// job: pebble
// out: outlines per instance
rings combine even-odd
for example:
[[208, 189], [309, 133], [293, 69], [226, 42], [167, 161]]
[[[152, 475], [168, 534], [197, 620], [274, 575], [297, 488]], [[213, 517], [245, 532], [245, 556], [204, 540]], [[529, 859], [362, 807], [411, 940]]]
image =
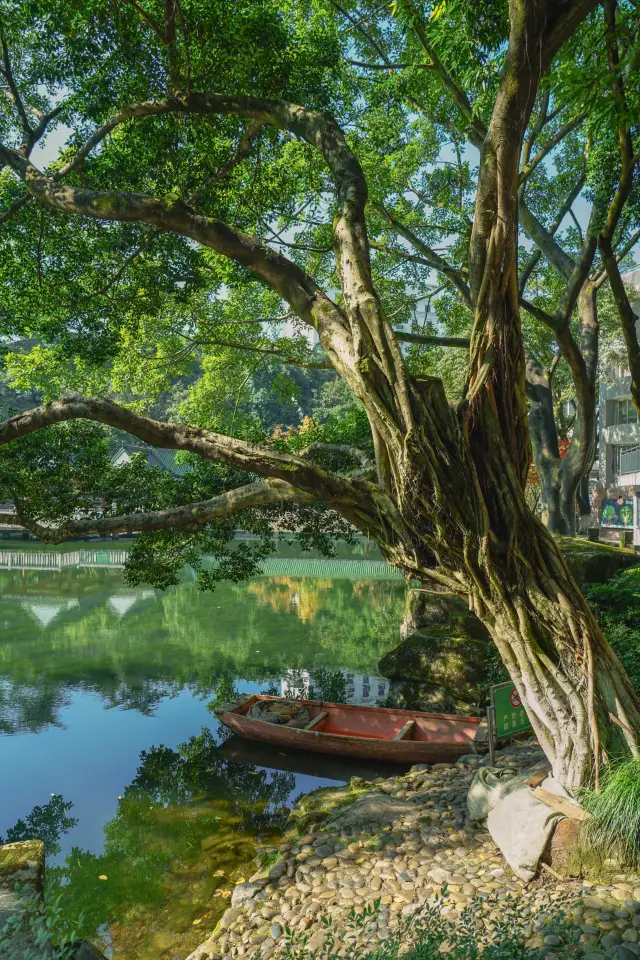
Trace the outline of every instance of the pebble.
[[[234, 888], [232, 900], [217, 928], [186, 960], [236, 960], [277, 960], [289, 939], [284, 928], [290, 928], [293, 937], [306, 936], [305, 955], [321, 950], [326, 938], [325, 920], [329, 920], [350, 953], [381, 953], [382, 942], [393, 936], [398, 925], [420, 917], [424, 906], [436, 908], [455, 925], [469, 906], [475, 911], [470, 924], [483, 933], [482, 943], [490, 942], [493, 924], [504, 920], [504, 902], [517, 903], [522, 920], [522, 941], [546, 960], [558, 960], [572, 950], [585, 960], [640, 960], [640, 879], [617, 874], [610, 885], [583, 881], [565, 881], [561, 886], [545, 875], [538, 883], [526, 886], [511, 873], [484, 827], [467, 819], [466, 794], [476, 767], [486, 761], [467, 757], [455, 764], [415, 765], [407, 776], [373, 781], [370, 796], [399, 798], [403, 813], [396, 819], [386, 811], [341, 831], [313, 826], [307, 834], [279, 845], [280, 861]], [[498, 766], [526, 769], [539, 762], [540, 752], [525, 745], [499, 752]], [[575, 922], [569, 947], [564, 946], [565, 926], [552, 920], [565, 911], [565, 899], [569, 902], [568, 916]], [[368, 914], [358, 927], [349, 919], [375, 903], [379, 904], [377, 914]], [[404, 943], [399, 955], [411, 952], [411, 944]], [[435, 901], [446, 886], [446, 901]], [[358, 780], [357, 789], [369, 786]], [[451, 950], [443, 943], [440, 953]]]

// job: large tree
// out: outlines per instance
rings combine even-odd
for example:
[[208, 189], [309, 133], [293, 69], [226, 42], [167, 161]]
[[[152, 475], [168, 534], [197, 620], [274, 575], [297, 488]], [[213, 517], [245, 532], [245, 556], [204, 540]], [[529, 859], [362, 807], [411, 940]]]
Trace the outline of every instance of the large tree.
[[[52, 331], [72, 299], [77, 328], [58, 328], [58, 343], [75, 344], [86, 326], [108, 355], [110, 333], [94, 297], [84, 298], [71, 268], [90, 248], [107, 250], [114, 237], [124, 236], [116, 261], [118, 280], [130, 259], [140, 259], [149, 275], [128, 292], [147, 299], [148, 314], [168, 298], [177, 314], [187, 285], [206, 310], [236, 309], [254, 296], [246, 276], [259, 280], [271, 309], [317, 331], [324, 355], [366, 411], [372, 452], [311, 443], [295, 452], [278, 443], [256, 443], [197, 424], [158, 421], [111, 397], [67, 395], [5, 421], [0, 437], [27, 458], [36, 433], [56, 437], [69, 421], [87, 420], [126, 432], [151, 444], [185, 451], [256, 479], [198, 502], [78, 518], [63, 497], [64, 470], [56, 487], [66, 507], [55, 509], [50, 497], [14, 498], [22, 523], [52, 543], [86, 532], [206, 530], [213, 521], [272, 504], [322, 504], [377, 541], [386, 557], [413, 578], [464, 597], [490, 632], [519, 691], [559, 781], [574, 790], [596, 773], [603, 754], [638, 753], [640, 703], [551, 537], [527, 508], [524, 490], [531, 459], [518, 273], [518, 198], [521, 152], [542, 78], [559, 66], [567, 42], [587, 60], [594, 30], [615, 31], [616, 5], [608, 0], [603, 13], [594, 0], [513, 0], [488, 12], [484, 3], [394, 4], [391, 12], [376, 8], [377, 28], [417, 30], [428, 97], [412, 109], [430, 112], [435, 124], [462, 116], [479, 154], [473, 218], [468, 230], [464, 291], [473, 319], [464, 397], [450, 404], [437, 377], [421, 376], [402, 355], [384, 288], [373, 280], [367, 219], [368, 182], [359, 154], [357, 119], [365, 106], [340, 64], [353, 52], [352, 34], [341, 35], [336, 3], [239, 4], [213, 12], [173, 1], [146, 7], [132, 1], [116, 9], [96, 3], [87, 17], [50, 3], [23, 8], [3, 30], [4, 78], [12, 113], [4, 115], [3, 182], [10, 199], [4, 248], [20, 272], [30, 237], [36, 280], [25, 277], [25, 298], [12, 282], [12, 317], [21, 314], [23, 331], [31, 314]], [[298, 209], [277, 195], [284, 180], [315, 182], [315, 218], [325, 242], [291, 240], [276, 220], [294, 221]], [[63, 156], [45, 172], [33, 161], [33, 147], [60, 114], [77, 130]], [[582, 284], [567, 282], [563, 316], [570, 317]], [[41, 309], [49, 271], [62, 292]], [[338, 457], [352, 458], [352, 466], [339, 471], [322, 464]], [[263, 144], [258, 163], [243, 171], [257, 139]], [[218, 278], [215, 304], [203, 278], [209, 272]], [[164, 241], [151, 257], [145, 255], [158, 236]], [[150, 294], [154, 267], [163, 279]], [[224, 159], [223, 138], [236, 146]], [[121, 287], [102, 277], [109, 294]]]

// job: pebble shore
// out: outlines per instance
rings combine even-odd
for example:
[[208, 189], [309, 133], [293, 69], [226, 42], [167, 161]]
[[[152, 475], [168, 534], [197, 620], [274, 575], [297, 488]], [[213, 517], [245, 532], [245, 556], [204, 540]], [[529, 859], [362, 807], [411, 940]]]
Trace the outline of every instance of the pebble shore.
[[[308, 936], [307, 953], [321, 948], [326, 936], [326, 918], [343, 934], [348, 950], [373, 951], [401, 925], [437, 901], [440, 912], [454, 924], [468, 907], [475, 906], [474, 923], [481, 939], [489, 938], [507, 903], [517, 903], [524, 942], [550, 960], [571, 942], [576, 956], [591, 960], [601, 957], [640, 958], [640, 877], [614, 873], [606, 886], [583, 880], [558, 880], [547, 873], [526, 885], [511, 872], [483, 825], [469, 821], [466, 803], [468, 789], [477, 766], [489, 760], [466, 756], [455, 764], [418, 765], [405, 775], [371, 782], [351, 781], [357, 797], [352, 804], [335, 807], [322, 822], [312, 824], [304, 835], [290, 838], [278, 848], [279, 859], [234, 888], [231, 904], [212, 935], [192, 953], [186, 960], [234, 960], [237, 956], [267, 960], [278, 955], [290, 936]], [[531, 742], [498, 751], [496, 765], [524, 770], [544, 759], [536, 744]], [[349, 917], [371, 907], [378, 901], [377, 914], [356, 930], [350, 929]], [[567, 918], [571, 923], [571, 939], [567, 941]], [[445, 901], [440, 894], [446, 885]]]

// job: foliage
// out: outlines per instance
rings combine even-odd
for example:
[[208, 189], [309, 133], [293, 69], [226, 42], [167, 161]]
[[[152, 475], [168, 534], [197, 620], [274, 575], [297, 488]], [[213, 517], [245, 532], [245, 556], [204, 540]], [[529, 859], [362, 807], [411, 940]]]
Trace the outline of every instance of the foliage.
[[[178, 906], [181, 919], [173, 922], [188, 926], [207, 910], [212, 923], [224, 911], [225, 897], [211, 900], [217, 889], [226, 887], [234, 880], [227, 878], [255, 856], [255, 841], [282, 833], [289, 812], [284, 805], [294, 786], [293, 775], [257, 769], [250, 765], [227, 762], [221, 757], [211, 731], [204, 727], [200, 734], [179, 745], [175, 750], [159, 745], [141, 753], [138, 771], [119, 801], [116, 815], [105, 827], [104, 847], [99, 855], [74, 847], [63, 866], [49, 868], [47, 881], [53, 896], [59, 897], [62, 910], [55, 924], [56, 936], [68, 935], [70, 918], [81, 916], [80, 935], [95, 937], [101, 926], [119, 920], [122, 925], [158, 910], [168, 901], [169, 884], [175, 884], [176, 869], [192, 876], [193, 884]], [[220, 879], [212, 878], [212, 861], [221, 869]], [[207, 854], [203, 854], [203, 842], [207, 843]], [[174, 889], [174, 907], [179, 897]]]
[[585, 591], [588, 600], [597, 617], [607, 639], [618, 655], [635, 689], [640, 692], [640, 566], [632, 566], [612, 579], [603, 583], [589, 585]]
[[[286, 687], [283, 696], [294, 699], [305, 699], [339, 703], [348, 703], [347, 683], [345, 672], [340, 669], [331, 669], [321, 666], [312, 669], [310, 679], [306, 682], [300, 671], [288, 670], [286, 677], [287, 684], [293, 683], [293, 688]], [[279, 696], [279, 691], [275, 684], [266, 691], [272, 695]]]
[[[334, 960], [343, 955], [345, 935], [350, 938], [349, 956], [356, 960], [397, 960], [401, 957], [407, 960], [439, 960], [443, 954], [457, 960], [538, 960], [541, 948], [527, 945], [532, 929], [531, 918], [526, 915], [516, 900], [505, 898], [476, 901], [464, 910], [460, 918], [453, 923], [441, 912], [448, 900], [446, 886], [432, 903], [410, 917], [401, 918], [398, 929], [371, 949], [358, 946], [356, 937], [363, 931], [376, 929], [380, 903], [379, 899], [359, 912], [352, 910], [346, 923], [338, 929], [328, 917], [323, 919], [324, 945], [311, 952], [307, 946], [310, 937], [287, 928], [285, 932], [288, 938], [283, 954], [284, 960], [305, 960], [309, 956], [319, 960]], [[536, 918], [536, 926], [544, 933], [557, 933], [559, 944], [552, 953], [559, 958], [575, 957], [575, 944], [581, 931], [571, 918], [568, 900], [559, 897], [554, 916]], [[488, 929], [479, 914], [494, 906], [497, 916]]]
[[[56, 0], [2, 0], [3, 31], [23, 102], [39, 114], [55, 108], [48, 141], [37, 145], [34, 158], [51, 173], [74, 157], [88, 135], [122, 106], [164, 95], [178, 72], [192, 90], [224, 89], [285, 99], [331, 111], [346, 128], [369, 183], [368, 225], [373, 243], [373, 273], [384, 310], [395, 325], [413, 323], [426, 334], [469, 335], [473, 315], [448, 274], [437, 278], [430, 257], [416, 259], [384, 212], [391, 213], [420, 243], [441, 252], [450, 266], [466, 277], [468, 239], [475, 198], [477, 149], [465, 141], [469, 120], [424, 65], [414, 5], [402, 1], [385, 10], [372, 0], [349, 0], [341, 8], [322, 0], [243, 0], [231, 7], [185, 2], [173, 64], [159, 32], [151, 28], [158, 4], [141, 20], [135, 5], [96, 0], [80, 11]], [[306, 416], [315, 422], [314, 439], [355, 444], [370, 452], [373, 443], [364, 409], [333, 370], [313, 367], [328, 360], [321, 346], [310, 346], [307, 329], [276, 293], [255, 280], [247, 270], [184, 238], [136, 224], [65, 219], [30, 202], [7, 219], [0, 234], [3, 336], [22, 338], [4, 357], [4, 374], [15, 389], [53, 399], [68, 391], [117, 397], [129, 407], [264, 443], [278, 426], [299, 428]], [[328, 289], [337, 288], [326, 167], [309, 145], [272, 128], [260, 127], [241, 163], [233, 160], [249, 129], [241, 119], [227, 115], [211, 120], [171, 114], [144, 118], [116, 128], [68, 179], [72, 183], [186, 201], [201, 190], [195, 205], [204, 214], [264, 238]], [[599, 18], [595, 15], [583, 25], [542, 83], [554, 114], [537, 139], [541, 147], [581, 110], [589, 114], [536, 169], [527, 186], [527, 203], [547, 227], [584, 166], [585, 144], [596, 143], [586, 161], [588, 202], [611, 187], [617, 166], [601, 159], [616, 148]], [[7, 498], [33, 497], [35, 470], [45, 468], [41, 495], [24, 503], [26, 516], [58, 522], [112, 495], [103, 435], [61, 426], [58, 451], [51, 435], [20, 442], [24, 455], [18, 477], [13, 477], [16, 455], [0, 463], [0, 483]], [[474, 115], [486, 124], [496, 91], [508, 32], [506, 8], [489, 17], [482, 2], [438, 4], [421, 9], [430, 41], [464, 90]], [[181, 563], [191, 564], [202, 588], [247, 576], [259, 564], [260, 552], [230, 552], [224, 523], [195, 534], [145, 535], [130, 561], [131, 583], [174, 584]], [[459, 399], [468, 373], [465, 351], [419, 346], [407, 349], [408, 368], [417, 376], [440, 375], [451, 399]], [[115, 502], [109, 515], [186, 503], [186, 485], [159, 486], [147, 472], [132, 470], [120, 479], [137, 495]], [[542, 257], [530, 275], [529, 296], [537, 305], [552, 307], [562, 291], [557, 272]], [[526, 314], [523, 323], [528, 346], [547, 367], [557, 347], [552, 330]], [[8, 98], [0, 106], [0, 136], [12, 145], [21, 142], [20, 113]], [[633, 60], [632, 13], [622, 4], [618, 14], [624, 64]], [[246, 480], [229, 471], [189, 493], [206, 497]], [[564, 360], [555, 374], [556, 409], [575, 392]], [[572, 257], [579, 251], [579, 230], [565, 219], [557, 236]], [[21, 195], [21, 186], [6, 172], [0, 181], [2, 210]], [[335, 534], [336, 523], [326, 509], [315, 517], [314, 530]], [[381, 53], [407, 69], [368, 69]], [[219, 559], [215, 571], [205, 569], [199, 558], [209, 550]], [[619, 230], [621, 243], [633, 227], [630, 215]], [[531, 254], [529, 240], [518, 251], [523, 266]], [[264, 517], [241, 517], [242, 526], [264, 523]], [[58, 158], [53, 144], [68, 136]], [[602, 329], [617, 322], [611, 310]]]
[[311, 683], [309, 689], [309, 699], [338, 703], [348, 703], [347, 683], [345, 674], [340, 670], [330, 670], [326, 668], [320, 667], [314, 671]]
[[51, 857], [56, 855], [60, 850], [59, 839], [61, 835], [71, 829], [78, 823], [77, 819], [67, 815], [73, 806], [73, 802], [65, 802], [62, 796], [52, 794], [51, 798], [45, 806], [35, 805], [25, 820], [19, 819], [13, 827], [9, 828], [5, 838], [0, 837], [0, 844], [18, 842], [35, 839], [43, 841], [45, 849], [45, 855]]
[[592, 815], [584, 826], [584, 840], [589, 848], [604, 858], [613, 858], [621, 864], [628, 864], [636, 868], [640, 863], [640, 759], [634, 758], [613, 763], [604, 774], [600, 790], [586, 789], [581, 793], [581, 803]]
[[41, 960], [45, 956], [50, 960], [71, 960], [76, 951], [78, 943], [78, 930], [82, 927], [84, 919], [83, 915], [79, 916], [75, 925], [67, 925], [67, 932], [58, 938], [55, 933], [59, 927], [65, 925], [60, 894], [54, 899], [45, 896], [44, 905], [39, 895], [34, 893], [30, 887], [17, 885], [14, 889], [15, 895], [23, 900], [23, 910], [8, 917], [0, 931], [0, 957], [5, 956], [5, 948], [9, 956], [15, 956], [12, 941], [16, 936], [25, 938], [25, 943], [22, 949], [21, 960]]

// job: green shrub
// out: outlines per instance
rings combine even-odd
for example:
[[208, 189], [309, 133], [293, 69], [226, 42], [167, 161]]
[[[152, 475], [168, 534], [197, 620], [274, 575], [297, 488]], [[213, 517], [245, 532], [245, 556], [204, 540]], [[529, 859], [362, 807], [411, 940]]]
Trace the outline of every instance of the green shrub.
[[613, 857], [636, 868], [640, 863], [640, 759], [631, 759], [615, 763], [605, 775], [599, 792], [584, 790], [581, 795], [581, 803], [591, 814], [591, 819], [584, 826], [584, 839], [587, 846], [602, 857]]
[[635, 689], [640, 692], [640, 565], [630, 568], [620, 573], [613, 579], [604, 583], [592, 584], [585, 590], [585, 594], [594, 612], [607, 639], [616, 652], [629, 676]]

